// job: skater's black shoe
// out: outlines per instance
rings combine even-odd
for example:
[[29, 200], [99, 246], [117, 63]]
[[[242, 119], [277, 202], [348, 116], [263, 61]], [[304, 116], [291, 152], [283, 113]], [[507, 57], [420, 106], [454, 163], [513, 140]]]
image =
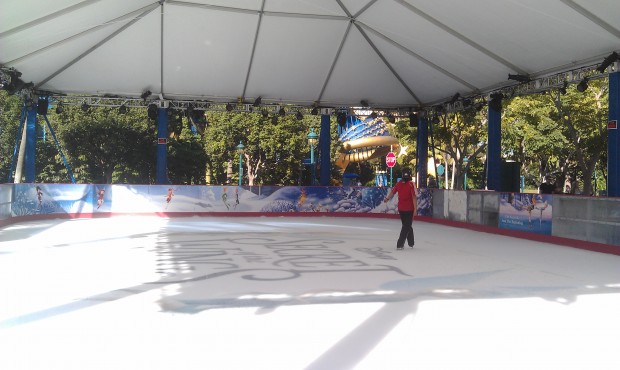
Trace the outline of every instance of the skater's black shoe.
[[408, 246], [411, 248], [413, 248], [415, 243]]
[[404, 248], [404, 246], [397, 246], [397, 250], [403, 250]]

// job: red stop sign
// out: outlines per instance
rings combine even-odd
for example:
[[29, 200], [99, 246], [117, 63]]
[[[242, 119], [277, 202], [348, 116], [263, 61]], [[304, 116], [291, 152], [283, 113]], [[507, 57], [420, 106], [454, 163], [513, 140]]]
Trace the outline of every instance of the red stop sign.
[[394, 167], [396, 163], [396, 158], [395, 153], [391, 152], [389, 152], [386, 157], [386, 163], [389, 168]]

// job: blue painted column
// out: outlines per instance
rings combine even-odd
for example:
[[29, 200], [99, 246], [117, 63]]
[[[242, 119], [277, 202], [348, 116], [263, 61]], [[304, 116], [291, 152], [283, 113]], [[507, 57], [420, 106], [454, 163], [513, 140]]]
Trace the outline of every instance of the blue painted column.
[[329, 186], [331, 181], [331, 166], [330, 149], [331, 145], [330, 122], [330, 114], [322, 114], [321, 117], [321, 125], [319, 141], [319, 145], [320, 157], [319, 161], [320, 169], [320, 180], [319, 184], [322, 186]]
[[620, 72], [609, 73], [609, 94], [608, 133], [608, 172], [607, 195], [613, 197], [620, 197], [620, 134], [618, 126], [620, 122]]
[[488, 133], [487, 156], [487, 188], [490, 190], [494, 190], [499, 191], [501, 182], [501, 109], [497, 110], [489, 104], [488, 109]]
[[428, 121], [427, 117], [420, 117], [418, 123], [417, 148], [417, 173], [419, 179], [418, 188], [427, 188], [427, 179], [428, 147]]
[[157, 119], [158, 127], [157, 135], [158, 139], [157, 152], [156, 179], [157, 184], [168, 184], [167, 167], [167, 150], [168, 128], [168, 120], [167, 109], [159, 107], [158, 110], [158, 115]]
[[24, 163], [25, 169], [24, 168], [25, 182], [28, 183], [34, 183], [36, 176], [35, 161], [36, 163], [36, 131], [37, 109], [37, 105], [33, 102], [31, 106], [27, 108], [26, 117], [27, 121], [26, 126], [26, 142]]

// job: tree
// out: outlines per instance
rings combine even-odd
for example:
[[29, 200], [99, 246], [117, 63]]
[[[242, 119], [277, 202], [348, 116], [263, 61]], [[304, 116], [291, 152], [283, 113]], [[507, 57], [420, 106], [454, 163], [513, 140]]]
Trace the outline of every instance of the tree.
[[168, 119], [169, 134], [167, 166], [169, 182], [176, 184], [206, 184], [206, 173], [208, 158], [207, 154], [203, 145], [203, 135], [206, 128], [207, 122], [204, 116], [204, 112], [200, 111], [190, 118], [186, 115], [181, 115], [169, 110]]
[[236, 148], [241, 141], [245, 147], [245, 152], [243, 156], [244, 173], [248, 178], [248, 184], [293, 185], [298, 184], [303, 169], [302, 161], [309, 152], [307, 137], [310, 125], [319, 126], [319, 116], [307, 116], [298, 121], [293, 115], [264, 117], [258, 113], [248, 113], [208, 112], [209, 125], [204, 132], [205, 148], [209, 157], [208, 168], [212, 182], [219, 183], [231, 182], [226, 177], [228, 167], [236, 167], [239, 159]]
[[[525, 178], [526, 186], [537, 189], [546, 177], [560, 178], [571, 151], [567, 149], [568, 140], [564, 135], [562, 126], [554, 117], [554, 108], [551, 94], [536, 94], [512, 99], [504, 110], [502, 120], [502, 154], [504, 158], [509, 158], [521, 163], [521, 172]], [[557, 182], [556, 187], [562, 187], [561, 183]]]
[[592, 184], [593, 174], [597, 163], [601, 162], [607, 147], [607, 134], [606, 125], [608, 113], [608, 79], [589, 81], [589, 87], [582, 94], [573, 88], [569, 89], [567, 94], [563, 95], [558, 92], [553, 95], [553, 102], [557, 111], [556, 117], [565, 129], [565, 134], [571, 144], [571, 148], [574, 154], [571, 158], [574, 162], [574, 170], [568, 169], [572, 185], [570, 189], [570, 193], [576, 193], [577, 181], [579, 176], [583, 184], [583, 189], [581, 193], [588, 195], [592, 194]]
[[60, 114], [59, 134], [75, 172], [76, 179], [80, 182], [111, 183], [115, 182], [130, 183], [152, 183], [154, 179], [156, 156], [155, 127], [154, 123], [147, 120], [146, 113], [143, 109], [133, 109], [123, 115], [114, 108], [90, 108], [85, 111], [77, 107], [65, 107], [64, 113]]
[[0, 178], [2, 182], [8, 181], [10, 171], [17, 137], [17, 133], [20, 123], [20, 117], [23, 104], [18, 96], [11, 96], [1, 89], [0, 94]]
[[[446, 172], [448, 172], [448, 164], [452, 164], [453, 178], [450, 188], [457, 189], [463, 189], [464, 177], [465, 171], [474, 176], [470, 177], [472, 182], [484, 177], [480, 170], [482, 159], [486, 149], [486, 131], [487, 119], [485, 110], [469, 109], [461, 112], [445, 114], [441, 116], [440, 123], [434, 126], [434, 134], [435, 148], [445, 156]], [[469, 171], [469, 168], [477, 164], [478, 171]], [[464, 164], [465, 156], [469, 159], [468, 163]]]

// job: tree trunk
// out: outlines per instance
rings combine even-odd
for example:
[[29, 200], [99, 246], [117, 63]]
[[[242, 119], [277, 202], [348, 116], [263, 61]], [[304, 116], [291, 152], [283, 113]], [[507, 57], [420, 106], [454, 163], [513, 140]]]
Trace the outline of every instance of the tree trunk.
[[258, 177], [258, 172], [260, 171], [262, 164], [262, 158], [259, 157], [258, 160], [255, 165], [252, 165], [252, 159], [250, 155], [246, 153], [244, 153], [245, 161], [247, 169], [248, 185], [253, 187], [255, 179]]

